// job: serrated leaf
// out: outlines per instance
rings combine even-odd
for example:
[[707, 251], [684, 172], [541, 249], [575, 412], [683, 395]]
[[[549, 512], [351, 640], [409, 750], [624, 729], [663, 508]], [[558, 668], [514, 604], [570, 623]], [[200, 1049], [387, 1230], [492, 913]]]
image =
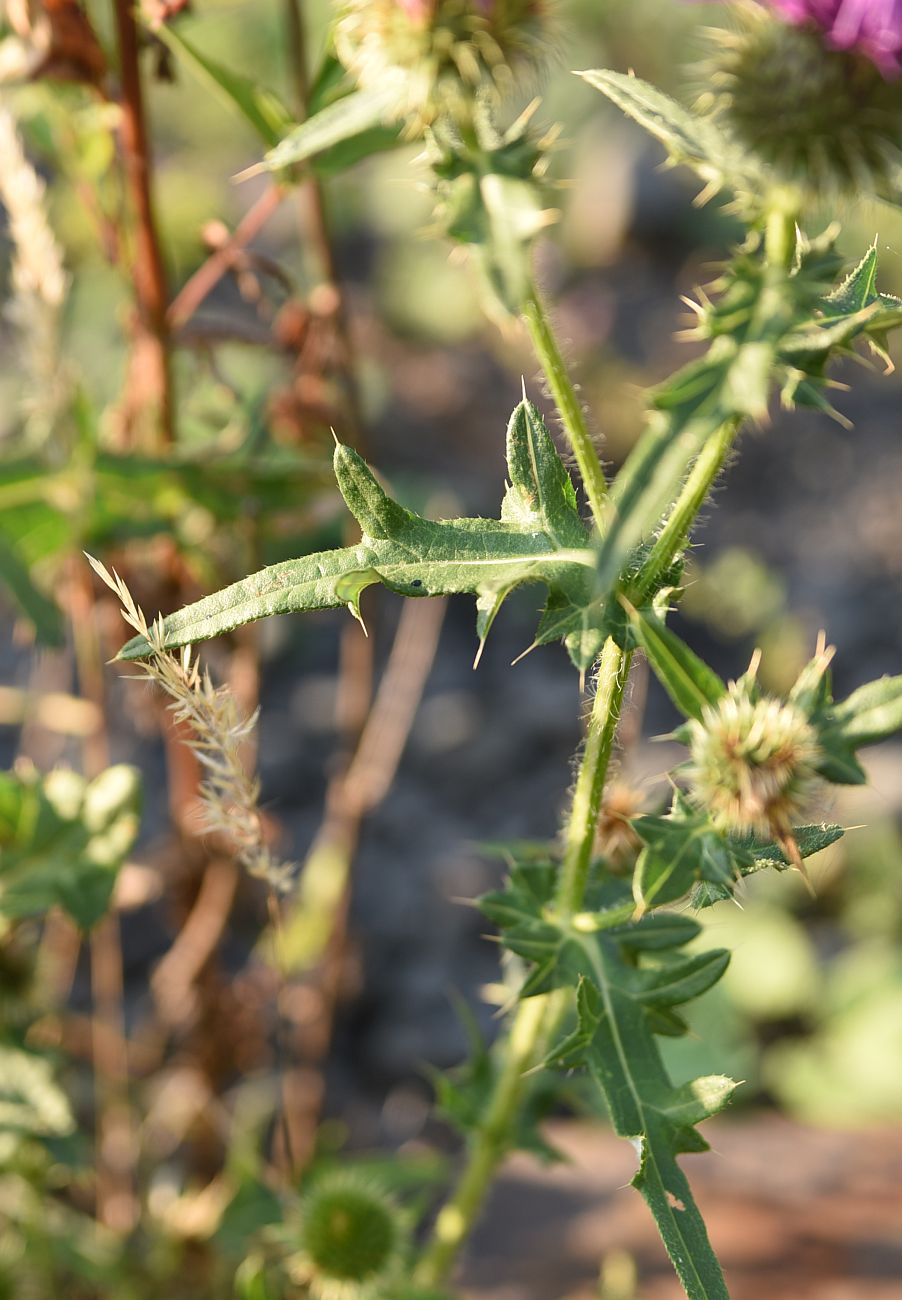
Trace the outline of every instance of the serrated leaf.
[[706, 708], [715, 705], [725, 693], [726, 686], [716, 673], [702, 660], [649, 609], [637, 609], [628, 604], [627, 612], [638, 643], [644, 650], [653, 670], [675, 705], [686, 717], [701, 720]]
[[693, 1125], [722, 1107], [730, 1093], [729, 1081], [723, 1079], [716, 1087], [709, 1079], [676, 1089], [666, 1074], [644, 1006], [630, 989], [633, 976], [610, 939], [596, 945], [589, 955], [591, 968], [585, 978], [595, 986], [594, 1007], [584, 996], [580, 1010], [580, 1027], [589, 1041], [585, 1059], [591, 1076], [601, 1091], [615, 1132], [637, 1144], [641, 1161], [632, 1182], [648, 1203], [675, 1269], [690, 1300], [729, 1300], [721, 1271], [687, 1181], [676, 1159], [681, 1152], [706, 1150], [706, 1144]]
[[[690, 1300], [726, 1300], [727, 1294], [719, 1267], [677, 1158], [681, 1152], [707, 1149], [693, 1125], [724, 1106], [731, 1090], [730, 1081], [717, 1076], [674, 1088], [666, 1072], [653, 1034], [681, 1034], [686, 1025], [672, 1009], [706, 990], [722, 973], [729, 955], [720, 951], [685, 958], [673, 952], [699, 932], [691, 918], [660, 915], [602, 930], [579, 926], [579, 917], [554, 921], [555, 875], [542, 868], [516, 865], [504, 890], [491, 895], [491, 910], [504, 928], [504, 943], [517, 952], [531, 936], [541, 939], [542, 963], [527, 980], [527, 988], [576, 987], [577, 1026], [550, 1049], [546, 1063], [569, 1069], [585, 1064], [599, 1089], [616, 1132], [637, 1144], [641, 1153], [640, 1168], [633, 1182], [646, 1199]], [[593, 873], [586, 895], [592, 902], [613, 907], [624, 900], [624, 882]], [[556, 944], [548, 931], [558, 929]], [[642, 958], [652, 952], [652, 964]]]
[[664, 1008], [680, 1005], [699, 996], [720, 979], [730, 961], [730, 953], [723, 949], [709, 951], [663, 967], [655, 971], [647, 971], [643, 989], [638, 994], [640, 1000]]
[[[804, 859], [817, 854], [838, 841], [845, 834], [844, 829], [841, 825], [824, 823], [799, 826], [792, 829], [792, 835], [800, 855]], [[751, 868], [743, 868], [743, 874], [768, 868], [783, 869], [792, 865], [782, 848], [776, 844], [766, 844], [750, 843], [746, 850], [753, 860]]]
[[714, 189], [756, 187], [760, 182], [759, 168], [735, 143], [710, 116], [695, 115], [660, 90], [636, 77], [607, 70], [593, 70], [577, 73], [662, 143], [672, 161], [688, 165]]
[[[576, 510], [570, 482], [536, 409], [523, 402], [514, 413], [507, 436], [512, 479], [505, 505], [507, 519], [470, 519], [440, 522], [427, 520], [397, 503], [384, 490], [361, 458], [348, 447], [337, 446], [333, 463], [340, 490], [364, 535], [357, 546], [309, 555], [268, 568], [168, 617], [164, 623], [165, 644], [169, 649], [215, 636], [248, 622], [273, 614], [354, 604], [361, 589], [374, 580], [409, 597], [470, 593], [477, 595], [480, 635], [484, 635], [507, 592], [525, 583], [539, 583], [572, 608], [597, 618], [594, 584], [596, 556]], [[133, 638], [120, 652], [120, 659], [141, 658], [148, 650], [141, 636]], [[576, 660], [585, 669], [592, 661]]]
[[631, 825], [645, 845], [637, 863], [633, 879], [633, 893], [639, 912], [676, 901], [686, 895], [698, 881], [707, 881], [729, 888], [740, 873], [744, 859], [741, 848], [714, 828], [703, 813], [696, 813], [677, 799], [673, 812], [666, 817], [644, 816], [633, 820]]
[[[737, 877], [746, 877], [759, 871], [769, 869], [785, 871], [793, 865], [782, 848], [775, 843], [765, 844], [750, 838], [727, 837]], [[825, 849], [842, 837], [844, 830], [840, 825], [823, 823], [792, 827], [792, 836], [801, 858], [805, 859]], [[735, 881], [721, 881], [713, 876], [700, 881], [692, 891], [691, 906], [699, 910], [733, 897]]]

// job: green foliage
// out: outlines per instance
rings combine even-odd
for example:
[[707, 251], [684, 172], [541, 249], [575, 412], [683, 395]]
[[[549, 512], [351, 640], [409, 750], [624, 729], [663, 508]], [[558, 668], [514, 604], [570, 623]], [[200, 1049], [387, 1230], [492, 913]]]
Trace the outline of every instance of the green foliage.
[[694, 1126], [726, 1105], [735, 1085], [723, 1077], [703, 1078], [676, 1088], [668, 1078], [655, 1042], [655, 1033], [682, 1033], [683, 1025], [676, 1009], [700, 995], [720, 978], [730, 957], [723, 949], [687, 957], [678, 951], [699, 932], [690, 918], [661, 912], [634, 921], [624, 920], [624, 908], [633, 909], [624, 882], [602, 876], [589, 883], [585, 912], [569, 919], [554, 915], [554, 869], [532, 865], [514, 867], [507, 888], [480, 901], [484, 911], [503, 931], [506, 945], [535, 967], [521, 993], [525, 998], [551, 987], [577, 987], [577, 1028], [550, 1051], [549, 1063], [566, 1067], [587, 1066], [617, 1133], [637, 1143], [640, 1164], [632, 1183], [647, 1201], [690, 1300], [727, 1297], [724, 1281], [677, 1157], [681, 1152], [706, 1150], [706, 1144]]
[[139, 823], [140, 785], [137, 770], [124, 764], [111, 767], [89, 782], [74, 772], [58, 769], [42, 778], [35, 770], [0, 774], [0, 915], [13, 918], [44, 914], [55, 905], [61, 906], [83, 930], [90, 929], [106, 912], [119, 869], [136, 838]]
[[232, 454], [153, 456], [100, 450], [84, 441], [64, 466], [50, 467], [36, 456], [8, 457], [0, 468], [0, 576], [41, 643], [53, 645], [62, 642], [62, 618], [58, 606], [46, 592], [47, 578], [73, 550], [93, 550], [164, 534], [174, 537], [184, 552], [208, 562], [207, 542], [215, 529], [259, 517], [261, 540], [276, 530], [281, 519], [325, 484], [325, 464], [312, 455], [274, 451], [257, 452], [252, 445]]
[[[48, 1137], [69, 1135], [74, 1129], [75, 1123], [70, 1106], [65, 1094], [56, 1082], [51, 1063], [43, 1057], [7, 1044], [0, 1044], [0, 1135], [12, 1133], [18, 1136]], [[4, 1161], [0, 1147], [0, 1165]]]
[[[549, 591], [535, 644], [563, 639], [575, 664], [585, 670], [594, 662], [605, 636], [604, 611], [595, 593], [595, 553], [578, 512], [573, 486], [535, 407], [524, 400], [516, 409], [509, 424], [507, 444], [510, 481], [499, 520], [471, 519], [435, 523], [409, 511], [388, 496], [359, 456], [348, 447], [336, 446], [334, 465], [340, 491], [364, 534], [359, 545], [302, 557], [264, 570], [168, 617], [164, 623], [165, 646], [174, 647], [213, 637], [255, 619], [274, 614], [347, 605], [357, 617], [361, 591], [376, 582], [410, 597], [470, 593], [477, 595], [477, 629], [482, 643], [505, 598], [514, 588], [527, 583], [545, 584]], [[136, 636], [119, 652], [122, 659], [140, 658], [146, 651], [142, 638]]]
[[532, 292], [531, 247], [538, 234], [558, 218], [558, 211], [548, 205], [542, 183], [548, 165], [547, 148], [550, 135], [543, 140], [532, 130], [527, 113], [502, 134], [497, 130], [489, 115], [480, 112], [475, 119], [475, 130], [465, 137], [453, 123], [439, 120], [428, 133], [428, 156], [433, 170], [438, 201], [437, 219], [440, 228], [453, 240], [475, 252], [490, 311], [503, 317], [519, 315]]
[[280, 174], [288, 168], [313, 161], [317, 170], [333, 173], [377, 152], [396, 147], [401, 141], [400, 128], [391, 122], [394, 97], [393, 92], [355, 90], [329, 103], [294, 128], [266, 153], [262, 167]]
[[276, 147], [292, 123], [289, 112], [272, 91], [258, 84], [250, 78], [228, 69], [205, 53], [185, 36], [181, 27], [169, 24], [160, 24], [154, 34], [230, 107], [236, 110], [250, 125], [270, 148]]
[[729, 136], [714, 119], [687, 110], [671, 97], [633, 75], [626, 75], [610, 70], [590, 70], [579, 74], [591, 85], [607, 96], [612, 102], [662, 143], [672, 164], [688, 165], [703, 179], [711, 194], [726, 189], [743, 192], [759, 190], [766, 183], [762, 169]]

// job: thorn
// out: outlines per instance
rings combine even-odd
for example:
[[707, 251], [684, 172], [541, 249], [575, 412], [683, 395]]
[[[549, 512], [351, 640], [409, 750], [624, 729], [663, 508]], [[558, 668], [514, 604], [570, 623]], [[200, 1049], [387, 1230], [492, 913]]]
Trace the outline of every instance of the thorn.
[[521, 373], [521, 382], [522, 398], [523, 402], [527, 402], [527, 393], [525, 383], [525, 378]]
[[539, 643], [533, 642], [511, 662], [511, 667], [515, 666], [525, 658], [529, 654], [538, 647]]
[[342, 445], [339, 441], [336, 433], [334, 427], [330, 426], [330, 432], [332, 433], [333, 439], [335, 443], [336, 448], [338, 448]]
[[262, 174], [269, 170], [263, 162], [256, 163], [234, 175], [231, 179], [233, 183], [238, 184]]
[[360, 625], [366, 638], [368, 639], [368, 631], [358, 605], [356, 608], [352, 602], [348, 602], [347, 607], [352, 616]]
[[479, 667], [485, 646], [486, 642], [486, 638], [481, 638], [477, 651], [472, 664], [472, 670], [474, 671]]

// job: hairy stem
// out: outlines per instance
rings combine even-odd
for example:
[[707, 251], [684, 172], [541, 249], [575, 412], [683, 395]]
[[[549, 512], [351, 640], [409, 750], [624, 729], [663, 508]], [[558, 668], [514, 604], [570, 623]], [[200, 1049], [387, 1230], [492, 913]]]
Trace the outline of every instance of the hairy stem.
[[588, 425], [583, 407], [569, 375], [551, 324], [537, 290], [533, 289], [523, 309], [523, 316], [561, 418], [565, 434], [578, 466], [596, 527], [601, 534], [604, 530], [606, 519], [605, 499], [607, 491], [607, 481]]
[[[508, 1036], [501, 1047], [501, 1066], [482, 1122], [471, 1140], [467, 1161], [453, 1195], [438, 1215], [432, 1238], [420, 1262], [415, 1278], [423, 1286], [437, 1286], [446, 1280], [477, 1219], [499, 1165], [509, 1149], [530, 1084], [530, 1072], [540, 1064], [570, 1001], [567, 989], [522, 1000], [514, 1016]], [[596, 693], [571, 808], [564, 833], [564, 858], [558, 889], [558, 906], [569, 914], [581, 906], [592, 855], [601, 796], [607, 774], [629, 666], [629, 657], [609, 638], [600, 658]]]
[[568, 915], [579, 910], [583, 901], [592, 854], [602, 795], [611, 755], [631, 657], [609, 638], [604, 647], [599, 663], [594, 702], [564, 838], [564, 854], [557, 898], [561, 910]]
[[639, 577], [627, 594], [633, 603], [640, 602], [649, 595], [658, 579], [685, 546], [691, 529], [713, 485], [724, 465], [740, 428], [740, 419], [733, 418], [724, 422], [706, 444], [697, 458], [655, 542]]

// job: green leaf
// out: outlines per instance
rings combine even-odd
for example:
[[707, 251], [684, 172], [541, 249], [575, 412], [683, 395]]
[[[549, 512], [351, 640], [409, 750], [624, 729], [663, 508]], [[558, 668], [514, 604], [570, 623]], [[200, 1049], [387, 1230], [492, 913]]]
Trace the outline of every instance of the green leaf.
[[[594, 597], [595, 554], [576, 510], [572, 486], [536, 409], [523, 402], [514, 413], [507, 435], [511, 482], [501, 520], [467, 519], [435, 523], [411, 512], [389, 497], [361, 458], [348, 447], [337, 446], [334, 457], [335, 474], [344, 499], [360, 525], [364, 537], [357, 546], [309, 555], [265, 569], [168, 617], [164, 624], [165, 645], [173, 648], [221, 634], [247, 622], [273, 614], [348, 605], [355, 607], [361, 589], [374, 580], [409, 597], [470, 593], [477, 596], [480, 634], [484, 635], [507, 592], [525, 583], [545, 584], [551, 598], [567, 605], [571, 620], [563, 630], [571, 655], [582, 669], [589, 666], [602, 633], [595, 625], [602, 613]], [[122, 659], [140, 658], [148, 652], [145, 640], [136, 636], [119, 652]], [[579, 620], [594, 636], [572, 636]]]
[[19, 917], [42, 914], [55, 905], [62, 906], [82, 929], [90, 929], [107, 910], [119, 868], [135, 840], [139, 826], [140, 780], [136, 769], [122, 764], [108, 768], [89, 783], [73, 772], [59, 769], [42, 778], [35, 772], [0, 774], [0, 915]]
[[843, 701], [833, 706], [830, 730], [854, 748], [879, 742], [902, 730], [902, 676], [884, 676], [859, 688]]
[[154, 28], [154, 37], [161, 41], [225, 102], [246, 120], [269, 148], [276, 146], [291, 126], [291, 115], [275, 94], [241, 74], [233, 72], [203, 53], [184, 36], [180, 26], [163, 23]]
[[716, 191], [724, 187], [743, 189], [757, 188], [762, 180], [759, 168], [709, 116], [697, 116], [655, 87], [634, 76], [607, 70], [590, 70], [577, 74], [605, 95], [628, 116], [641, 125], [663, 144], [671, 161], [688, 165]]
[[45, 1058], [3, 1043], [0, 1047], [0, 1132], [9, 1131], [37, 1136], [52, 1137], [65, 1136], [74, 1130], [75, 1124], [67, 1098], [54, 1079], [50, 1062]]
[[23, 614], [33, 626], [38, 641], [43, 645], [60, 646], [64, 641], [62, 614], [57, 605], [34, 583], [27, 564], [22, 559], [13, 544], [0, 532], [0, 578], [7, 587]]
[[[705, 1150], [707, 1145], [693, 1126], [726, 1105], [734, 1085], [718, 1075], [675, 1087], [669, 1079], [655, 1040], [655, 1031], [682, 1032], [682, 1023], [672, 1010], [710, 987], [724, 971], [729, 955], [720, 950], [686, 958], [676, 950], [698, 932], [693, 922], [679, 918], [646, 917], [633, 923], [587, 933], [568, 920], [554, 920], [555, 872], [517, 865], [505, 890], [490, 896], [493, 915], [503, 917], [505, 945], [538, 965], [523, 993], [545, 988], [577, 986], [577, 1028], [550, 1050], [546, 1063], [572, 1068], [585, 1063], [617, 1133], [637, 1145], [641, 1158], [633, 1183], [647, 1201], [689, 1300], [728, 1300], [724, 1280], [677, 1157], [683, 1152]], [[622, 899], [623, 882], [597, 876], [590, 883], [589, 895], [596, 901]]]
[[675, 705], [686, 717], [701, 720], [706, 708], [715, 705], [725, 693], [726, 688], [722, 680], [677, 636], [649, 609], [637, 609], [625, 602], [632, 628], [640, 645], [644, 650], [653, 670]]
[[[765, 844], [751, 838], [725, 837], [737, 877], [746, 877], [764, 869], [788, 870], [792, 864], [781, 847], [774, 843]], [[792, 834], [802, 859], [808, 858], [830, 846], [842, 837], [844, 830], [840, 825], [823, 823], [792, 827]], [[719, 881], [713, 874], [702, 878], [692, 892], [691, 905], [698, 910], [733, 897], [735, 881]]]
[[728, 890], [739, 876], [743, 857], [741, 849], [713, 827], [704, 813], [695, 811], [679, 795], [669, 816], [644, 816], [634, 819], [631, 825], [645, 845], [637, 863], [633, 879], [633, 893], [639, 912], [676, 901], [684, 896], [700, 881], [710, 882]]
[[366, 134], [369, 144], [382, 140], [382, 147], [393, 147], [401, 141], [401, 128], [392, 121], [394, 116], [395, 96], [390, 90], [358, 90], [328, 105], [293, 129], [267, 152], [261, 166], [263, 170], [278, 171], [308, 161], [336, 149], [348, 146]]

